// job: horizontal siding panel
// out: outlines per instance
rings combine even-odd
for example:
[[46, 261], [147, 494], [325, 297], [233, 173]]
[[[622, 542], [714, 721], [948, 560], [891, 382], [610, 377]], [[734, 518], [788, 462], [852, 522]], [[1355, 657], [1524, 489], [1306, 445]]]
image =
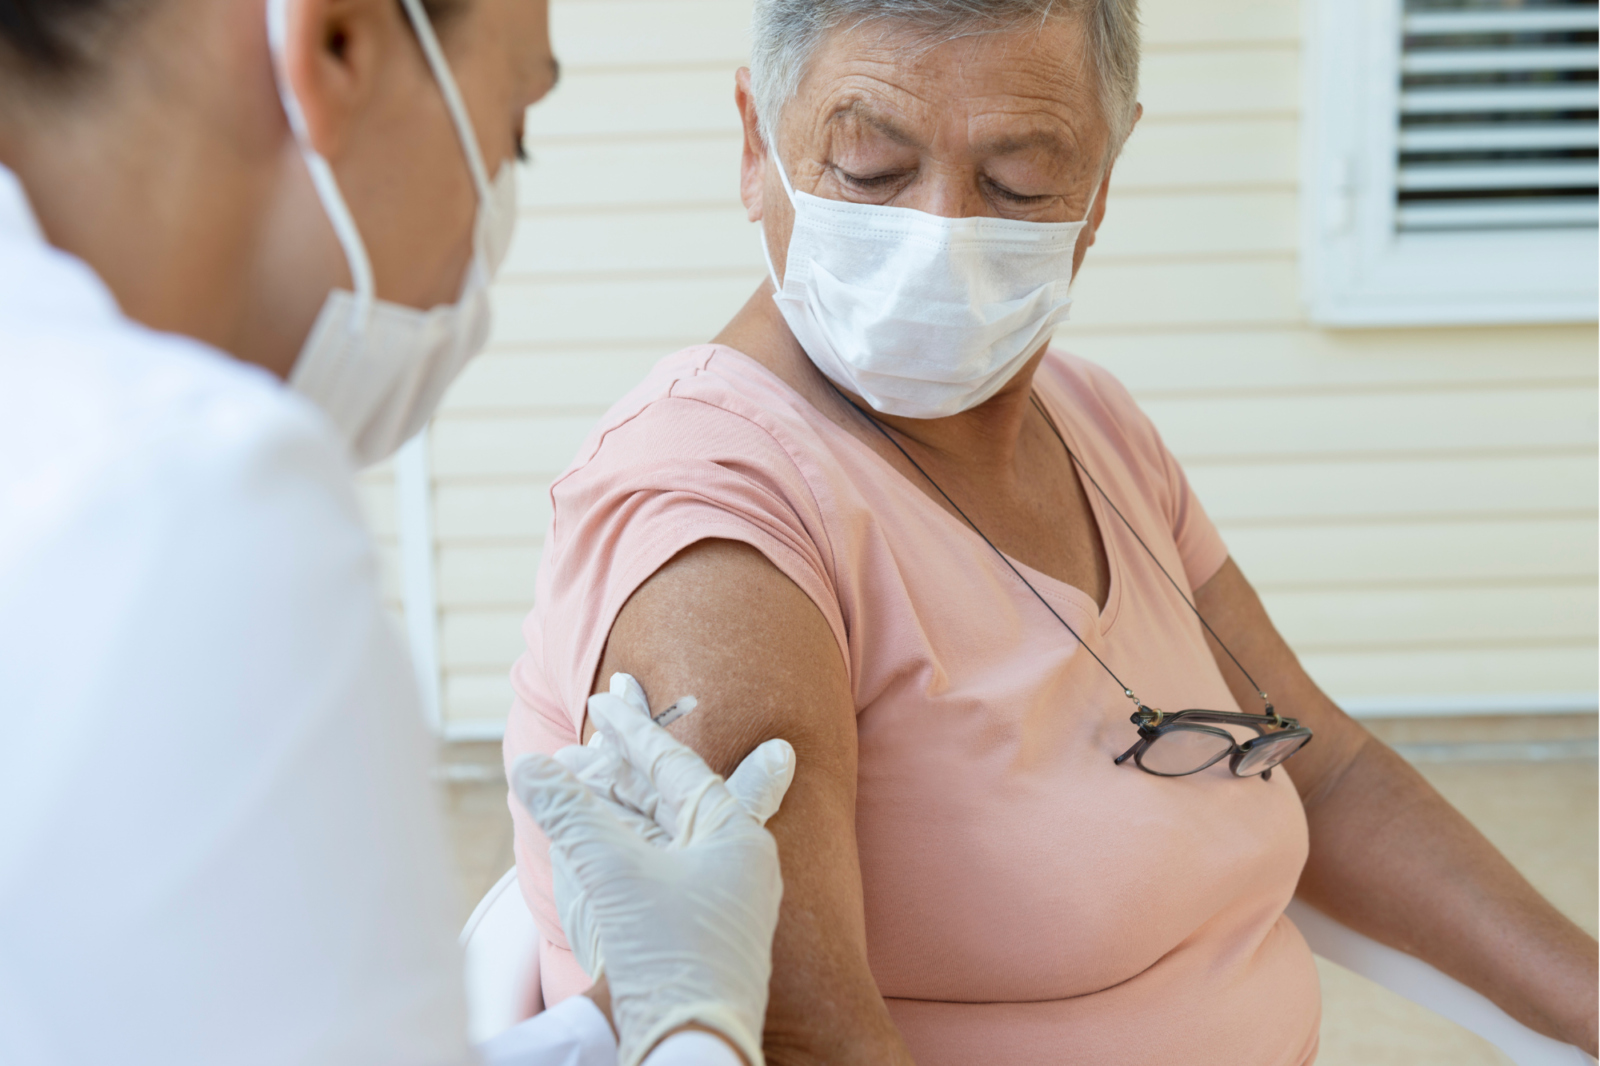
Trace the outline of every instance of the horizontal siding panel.
[[450, 719], [454, 724], [467, 721], [503, 724], [507, 719], [514, 695], [509, 676], [510, 662], [502, 669], [482, 673], [448, 672], [444, 677], [442, 687], [445, 705], [450, 708]]
[[1403, 584], [1596, 578], [1597, 539], [1595, 522], [1587, 519], [1544, 519], [1521, 521], [1479, 521], [1319, 527], [1239, 528], [1224, 532], [1231, 553], [1249, 579], [1261, 590], [1269, 591], [1286, 586]]
[[1175, 52], [1156, 52], [1144, 55], [1140, 73], [1140, 100], [1144, 107], [1144, 122], [1155, 124], [1178, 119], [1224, 115], [1279, 114], [1299, 109], [1299, 66], [1297, 49], [1291, 45], [1279, 48], [1237, 50], [1222, 48]]
[[1574, 448], [1590, 446], [1597, 436], [1595, 390], [1573, 385], [1562, 387], [1364, 395], [1170, 398], [1144, 401], [1142, 405], [1174, 453], [1189, 461], [1249, 455], [1271, 456], [1278, 462], [1296, 456], [1353, 456], [1392, 453]]
[[1301, 327], [1247, 331], [1186, 332], [1166, 335], [1076, 336], [1072, 322], [1057, 331], [1055, 343], [1108, 367], [1138, 397], [1286, 391], [1341, 391], [1358, 394], [1415, 388], [1465, 387], [1554, 380], [1595, 385], [1597, 339], [1595, 326], [1479, 327], [1457, 329], [1324, 331]]
[[[1304, 666], [1323, 689], [1336, 698], [1457, 694], [1478, 698], [1505, 693], [1552, 693], [1594, 691], [1598, 660], [1594, 647], [1550, 647], [1546, 648], [1484, 648], [1351, 653], [1317, 652], [1300, 656]], [[1291, 708], [1281, 708], [1287, 714], [1294, 714]]]
[[1591, 515], [1596, 508], [1596, 485], [1600, 472], [1594, 455], [1366, 462], [1236, 464], [1223, 466], [1189, 465], [1186, 473], [1211, 517], [1224, 527], [1232, 523], [1266, 524], [1438, 518], [1449, 516], [1494, 517], [1528, 514]]
[[556, 352], [520, 353], [503, 351], [489, 352], [475, 359], [448, 392], [440, 409], [446, 414], [517, 411], [528, 413], [555, 408], [583, 407], [604, 410], [632, 389], [669, 350], [659, 347], [560, 353]]
[[1265, 592], [1261, 597], [1281, 633], [1297, 650], [1309, 654], [1322, 650], [1427, 648], [1458, 642], [1481, 647], [1504, 642], [1515, 645], [1568, 644], [1595, 639], [1600, 600], [1591, 581], [1568, 585], [1455, 589], [1369, 589]]
[[548, 346], [593, 343], [616, 344], [678, 337], [688, 344], [714, 336], [749, 298], [765, 274], [764, 268], [736, 278], [630, 280], [601, 283], [592, 281], [497, 284], [492, 295], [494, 317], [491, 344], [497, 347], [537, 344]]
[[686, 65], [718, 63], [733, 67], [746, 63], [751, 5], [749, 0], [591, 0], [575, 3], [558, 0], [550, 5], [551, 38], [557, 55], [566, 71], [592, 66], [659, 65], [665, 62]]
[[536, 577], [542, 546], [538, 541], [519, 544], [476, 544], [456, 546], [447, 541], [440, 548], [437, 577], [439, 600], [446, 610], [468, 607], [512, 607], [527, 611], [533, 607]]
[[1281, 324], [1299, 322], [1302, 317], [1293, 259], [1264, 257], [1260, 260], [1174, 263], [1091, 263], [1086, 261], [1073, 286], [1072, 324], [1080, 330], [1160, 326], [1165, 327], [1244, 323]]
[[1150, 189], [1197, 189], [1223, 187], [1297, 186], [1299, 162], [1297, 122], [1291, 118], [1260, 118], [1140, 124], [1133, 132], [1115, 166], [1111, 187], [1119, 192], [1133, 192]]
[[528, 239], [529, 219], [538, 213], [571, 210], [662, 208], [713, 203], [732, 206], [740, 204], [738, 183], [742, 141], [738, 129], [690, 138], [542, 145], [529, 140], [530, 164], [518, 168], [519, 204], [524, 216], [515, 243]]
[[508, 670], [525, 647], [520, 628], [527, 613], [525, 609], [501, 609], [445, 610], [441, 614], [440, 642], [443, 667], [447, 672]]
[[759, 274], [765, 272], [757, 225], [748, 221], [744, 208], [736, 203], [723, 207], [656, 212], [579, 214], [534, 217], [522, 225], [529, 238], [514, 245], [503, 268], [503, 277], [527, 273], [556, 274], [604, 272], [653, 272], [667, 274], [677, 271], [742, 269]]
[[[645, 71], [575, 71], [564, 73], [558, 87], [544, 100], [527, 112], [525, 135], [536, 156], [543, 140], [589, 141], [628, 137], [740, 132], [741, 125], [734, 99], [735, 63], [723, 69], [656, 69]], [[634, 176], [644, 188], [649, 175], [639, 174]]]
[[1209, 0], [1202, 4], [1189, 0], [1141, 0], [1139, 7], [1143, 40], [1147, 48], [1180, 47], [1210, 47], [1220, 43], [1265, 42], [1295, 42], [1300, 34], [1300, 11], [1297, 5], [1279, 0]]
[[598, 415], [535, 418], [508, 418], [486, 417], [436, 419], [432, 431], [434, 474], [437, 479], [558, 474], [569, 465], [588, 432], [598, 420]]
[[1220, 254], [1276, 252], [1289, 253], [1297, 249], [1298, 199], [1291, 191], [1232, 193], [1178, 193], [1158, 195], [1123, 195], [1115, 183], [1108, 197], [1106, 213], [1086, 262], [1128, 257], [1210, 256]]
[[530, 540], [543, 537], [548, 528], [552, 512], [548, 483], [525, 480], [481, 485], [444, 483], [436, 487], [434, 513], [436, 536], [445, 543], [462, 540]]

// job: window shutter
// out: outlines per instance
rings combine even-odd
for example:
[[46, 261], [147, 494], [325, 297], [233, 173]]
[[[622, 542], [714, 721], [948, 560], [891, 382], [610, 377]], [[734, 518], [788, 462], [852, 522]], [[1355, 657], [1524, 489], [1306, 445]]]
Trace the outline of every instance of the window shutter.
[[1366, 326], [1595, 321], [1599, 281], [1600, 183], [1599, 5], [1593, 0], [1308, 0], [1302, 144], [1302, 275], [1311, 319], [1327, 326]]
[[1600, 131], [1597, 126], [1600, 11], [1595, 4], [1486, 3], [1469, 0], [1407, 0], [1402, 22], [1395, 224], [1400, 232], [1594, 226], [1600, 218], [1596, 197], [1600, 190]]

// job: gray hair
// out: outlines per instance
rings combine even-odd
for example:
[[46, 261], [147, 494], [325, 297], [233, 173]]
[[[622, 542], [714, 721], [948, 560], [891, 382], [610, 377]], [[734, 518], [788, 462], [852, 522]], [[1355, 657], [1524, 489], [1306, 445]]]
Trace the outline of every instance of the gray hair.
[[1137, 106], [1140, 43], [1137, 0], [755, 0], [752, 29], [751, 83], [762, 136], [771, 145], [781, 110], [796, 94], [814, 50], [823, 37], [841, 25], [875, 22], [907, 24], [935, 43], [978, 34], [1007, 31], [1053, 18], [1076, 18], [1087, 29], [1090, 57], [1096, 69], [1100, 102], [1110, 133], [1108, 161], [1115, 158], [1133, 125]]

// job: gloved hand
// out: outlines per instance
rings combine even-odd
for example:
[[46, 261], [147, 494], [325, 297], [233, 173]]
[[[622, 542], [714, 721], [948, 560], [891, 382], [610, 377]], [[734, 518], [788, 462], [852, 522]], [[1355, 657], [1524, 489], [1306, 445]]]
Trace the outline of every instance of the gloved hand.
[[[660, 807], [658, 794], [645, 776], [619, 757], [615, 745], [607, 745], [604, 731], [597, 731], [586, 746], [571, 745], [558, 750], [553, 757], [595, 792], [617, 805], [616, 814], [643, 838], [664, 847], [675, 828], [671, 811]], [[786, 741], [774, 740], [762, 744], [749, 754], [726, 781], [727, 788], [742, 807], [762, 825], [776, 812], [793, 777], [794, 755]], [[573, 882], [567, 863], [553, 863], [553, 891], [566, 939], [581, 969], [594, 980], [600, 980], [605, 967], [589, 895]], [[631, 674], [616, 672], [609, 681], [610, 692], [646, 719], [652, 717], [646, 693]], [[660, 815], [663, 825], [653, 820]]]
[[[604, 958], [620, 1040], [619, 1064], [635, 1066], [665, 1034], [693, 1020], [722, 1034], [755, 1066], [761, 1063], [761, 1038], [771, 966], [770, 953], [782, 889], [774, 841], [731, 790], [735, 782], [748, 803], [770, 815], [793, 777], [793, 751], [785, 741], [770, 741], [753, 752], [727, 784], [625, 698], [604, 694], [590, 698], [590, 712], [607, 741], [597, 754], [561, 753], [597, 782], [592, 788], [553, 757], [532, 753], [513, 766], [513, 788], [552, 842], [552, 862], [567, 893], [557, 888], [564, 923], [577, 895], [590, 912], [591, 927], [575, 939]], [[601, 782], [594, 768], [606, 759], [614, 760], [612, 777]]]

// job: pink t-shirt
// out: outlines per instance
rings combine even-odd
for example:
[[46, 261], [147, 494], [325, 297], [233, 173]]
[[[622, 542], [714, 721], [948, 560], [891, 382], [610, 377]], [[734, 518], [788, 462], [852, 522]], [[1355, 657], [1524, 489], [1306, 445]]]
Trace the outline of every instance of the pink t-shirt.
[[[833, 629], [848, 668], [859, 724], [857, 821], [870, 967], [919, 1066], [1061, 1062], [1261, 1066], [1309, 1063], [1315, 1056], [1321, 996], [1309, 948], [1284, 914], [1308, 852], [1305, 814], [1287, 774], [1241, 781], [1220, 765], [1186, 778], [1162, 779], [1111, 761], [1136, 740], [1128, 699], [983, 541], [875, 454], [756, 362], [725, 346], [698, 346], [667, 358], [604, 418], [552, 491], [554, 510], [515, 686], [505, 757], [577, 742], [596, 668], [614, 618], [634, 589], [683, 548], [709, 537], [745, 542], [762, 552], [814, 601]], [[1154, 428], [1110, 373], [1054, 350], [1040, 366], [1035, 389], [1070, 444], [1175, 578], [1196, 588], [1218, 571], [1228, 552]], [[1127, 530], [1092, 489], [1088, 493], [1110, 563], [1110, 590], [1104, 611], [1084, 592], [1018, 564], [1033, 586], [1152, 707], [1238, 710], [1191, 613]], [[520, 881], [540, 927], [547, 1003], [587, 986], [560, 934], [543, 837], [513, 800]]]

